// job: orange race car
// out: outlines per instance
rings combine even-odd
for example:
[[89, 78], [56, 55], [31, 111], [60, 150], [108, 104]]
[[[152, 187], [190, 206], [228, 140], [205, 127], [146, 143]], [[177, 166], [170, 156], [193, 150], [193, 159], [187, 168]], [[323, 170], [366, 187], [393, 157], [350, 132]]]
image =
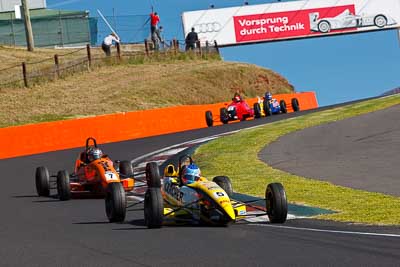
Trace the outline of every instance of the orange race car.
[[70, 174], [65, 170], [58, 171], [57, 175], [49, 175], [48, 169], [42, 166], [37, 168], [35, 177], [38, 196], [50, 196], [51, 183], [50, 178], [56, 178], [55, 182], [59, 199], [64, 201], [68, 200], [72, 197], [72, 193], [89, 193], [95, 196], [101, 196], [105, 197], [105, 207], [107, 216], [110, 222], [120, 222], [125, 219], [126, 211], [126, 197], [125, 192], [133, 190], [135, 183], [134, 174], [132, 164], [128, 161], [118, 161], [114, 162], [98, 148], [96, 140], [90, 136], [86, 141], [86, 145], [85, 150], [80, 153], [75, 163], [74, 173]]

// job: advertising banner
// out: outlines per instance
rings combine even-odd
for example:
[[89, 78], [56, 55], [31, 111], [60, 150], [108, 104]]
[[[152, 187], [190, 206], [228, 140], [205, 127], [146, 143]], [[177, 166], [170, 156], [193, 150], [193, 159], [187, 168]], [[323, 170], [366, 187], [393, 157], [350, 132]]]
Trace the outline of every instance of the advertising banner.
[[311, 37], [322, 37], [328, 35], [398, 28], [400, 27], [400, 0], [311, 0], [307, 1], [299, 1], [283, 2], [259, 5], [248, 5], [236, 7], [185, 12], [182, 15], [185, 36], [194, 28], [202, 42], [208, 41], [211, 43], [215, 41], [221, 46], [238, 45], [247, 43], [262, 42]]

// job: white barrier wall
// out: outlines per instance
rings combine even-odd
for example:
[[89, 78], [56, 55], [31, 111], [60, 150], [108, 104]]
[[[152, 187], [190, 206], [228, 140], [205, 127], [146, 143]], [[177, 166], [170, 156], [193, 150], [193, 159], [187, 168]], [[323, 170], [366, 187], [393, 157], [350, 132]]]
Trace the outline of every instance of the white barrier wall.
[[312, 37], [353, 32], [400, 28], [400, 0], [310, 0], [308, 1], [295, 1], [256, 5], [248, 5], [228, 8], [201, 10], [182, 13], [182, 18], [185, 35], [194, 27], [201, 41], [217, 42], [220, 46], [236, 45], [245, 43], [260, 42]]

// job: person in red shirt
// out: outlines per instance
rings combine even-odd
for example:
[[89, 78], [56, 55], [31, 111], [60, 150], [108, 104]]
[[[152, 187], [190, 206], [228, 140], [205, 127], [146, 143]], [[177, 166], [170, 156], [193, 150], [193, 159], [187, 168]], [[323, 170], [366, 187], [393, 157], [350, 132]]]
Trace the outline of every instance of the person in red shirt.
[[150, 15], [151, 32], [152, 37], [153, 36], [155, 32], [155, 31], [157, 28], [158, 22], [159, 24], [160, 19], [157, 13], [158, 12], [152, 12]]

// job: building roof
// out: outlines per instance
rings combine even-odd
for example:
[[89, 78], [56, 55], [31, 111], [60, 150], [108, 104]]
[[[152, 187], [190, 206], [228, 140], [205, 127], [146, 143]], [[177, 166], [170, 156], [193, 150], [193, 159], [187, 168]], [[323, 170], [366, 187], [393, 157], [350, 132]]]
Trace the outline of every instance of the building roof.
[[[37, 19], [44, 18], [61, 16], [65, 18], [66, 17], [88, 17], [89, 13], [86, 11], [78, 11], [62, 10], [42, 9], [33, 9], [31, 10], [30, 11], [30, 15], [31, 19]], [[14, 20], [15, 18], [15, 13], [13, 12], [3, 12], [1, 13], [0, 14], [0, 20], [10, 20], [11, 16]]]

